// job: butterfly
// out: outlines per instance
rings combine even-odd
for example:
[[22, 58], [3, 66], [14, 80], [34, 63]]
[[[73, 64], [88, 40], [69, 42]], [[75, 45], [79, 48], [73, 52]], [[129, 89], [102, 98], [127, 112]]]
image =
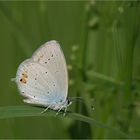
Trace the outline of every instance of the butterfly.
[[67, 107], [72, 103], [68, 98], [67, 100], [68, 86], [68, 75], [65, 58], [62, 50], [59, 43], [57, 41], [53, 40], [47, 42], [40, 47], [40, 48], [35, 51], [31, 58], [27, 59], [20, 64], [18, 68], [15, 80], [20, 93], [25, 98], [23, 101], [29, 104], [32, 104], [41, 106], [45, 107], [45, 109], [42, 113], [48, 110], [49, 109], [58, 110], [58, 112], [57, 113], [63, 109], [66, 114]]

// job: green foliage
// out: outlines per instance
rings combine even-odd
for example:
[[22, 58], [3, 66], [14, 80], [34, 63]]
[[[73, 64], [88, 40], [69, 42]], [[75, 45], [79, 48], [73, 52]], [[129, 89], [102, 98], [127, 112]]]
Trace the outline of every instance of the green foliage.
[[[139, 124], [140, 114], [140, 64], [139, 60], [140, 44], [140, 1], [87, 1], [29, 1], [31, 2], [23, 1], [18, 2], [2, 1], [0, 3], [0, 55], [1, 75], [0, 88], [1, 92], [0, 97], [0, 138], [68, 138], [66, 139], [75, 138], [83, 139], [96, 138], [140, 138]], [[18, 92], [15, 83], [11, 83], [10, 79], [15, 76], [18, 65], [24, 60], [31, 56], [34, 51], [41, 45], [48, 40], [56, 40], [60, 42], [65, 55], [68, 66], [69, 76], [69, 97], [75, 97], [79, 96], [83, 98], [86, 103], [75, 102], [69, 107], [66, 118], [61, 114], [55, 118], [55, 112], [50, 110], [46, 113], [40, 114], [43, 109], [39, 107], [23, 106], [22, 98]], [[92, 104], [94, 108], [94, 112], [91, 108]]]
[[41, 113], [42, 111], [42, 109], [40, 108], [28, 106], [9, 106], [5, 107], [1, 107], [0, 110], [0, 119], [11, 118], [16, 117], [20, 117], [35, 116], [46, 117], [50, 116], [54, 117], [54, 116], [56, 117], [69, 118], [80, 121], [91, 124], [98, 126], [102, 128], [110, 129], [110, 131], [115, 132], [121, 135], [125, 138], [129, 138], [129, 136], [122, 132], [113, 128], [111, 128], [91, 118], [75, 113], [69, 112], [69, 111], [64, 115], [63, 111], [61, 111], [57, 116], [56, 114], [57, 112], [51, 110], [46, 112], [47, 113]]

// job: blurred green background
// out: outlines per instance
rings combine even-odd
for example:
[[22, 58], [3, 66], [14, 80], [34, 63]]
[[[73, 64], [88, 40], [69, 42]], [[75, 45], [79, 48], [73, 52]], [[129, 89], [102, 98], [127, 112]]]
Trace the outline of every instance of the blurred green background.
[[[69, 74], [69, 97], [75, 97], [79, 96], [85, 99], [85, 104], [76, 102], [71, 105], [68, 110], [93, 118], [101, 123], [125, 133], [129, 135], [133, 138], [140, 138], [140, 54], [140, 1], [110, 1], [106, 2], [100, 1], [65, 1], [36, 1], [28, 2], [24, 1], [18, 2], [8, 2], [0, 1], [0, 71], [1, 75], [0, 86], [0, 106], [16, 106], [24, 104], [15, 84], [10, 81], [11, 78], [15, 77], [16, 71], [20, 63], [24, 60], [30, 57], [37, 48], [47, 41], [52, 40], [57, 40], [61, 44], [67, 62]], [[110, 129], [97, 126], [93, 124], [89, 124], [84, 122], [76, 121], [71, 118], [61, 118], [51, 116], [53, 117], [26, 117], [6, 119], [0, 119], [0, 138], [68, 138], [66, 139], [77, 138], [85, 139], [90, 138], [124, 138], [121, 134], [112, 132]], [[92, 103], [94, 111], [90, 108]], [[95, 100], [91, 103], [91, 99]]]

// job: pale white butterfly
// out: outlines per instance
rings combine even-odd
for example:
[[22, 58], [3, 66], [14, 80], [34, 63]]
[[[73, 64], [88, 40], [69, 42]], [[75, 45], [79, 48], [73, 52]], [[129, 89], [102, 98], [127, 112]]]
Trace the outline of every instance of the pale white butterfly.
[[67, 108], [71, 103], [72, 102], [67, 99], [68, 85], [68, 77], [66, 63], [63, 53], [58, 42], [53, 40], [45, 43], [33, 54], [31, 58], [26, 60], [21, 63], [17, 71], [16, 77], [15, 80], [17, 84], [19, 90], [22, 96], [23, 96], [27, 99], [22, 100], [27, 103], [38, 105], [46, 107], [46, 108], [43, 112], [47, 110], [49, 108], [54, 110], [58, 110], [58, 112], [63, 109], [64, 109], [65, 113]]

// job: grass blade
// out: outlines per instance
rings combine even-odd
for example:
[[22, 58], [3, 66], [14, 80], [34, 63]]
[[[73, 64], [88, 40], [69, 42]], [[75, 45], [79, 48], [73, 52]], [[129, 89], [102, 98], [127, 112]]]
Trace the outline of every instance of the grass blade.
[[[14, 118], [19, 117], [25, 117], [34, 116], [38, 117], [36, 116], [45, 117], [50, 116], [54, 117], [56, 113], [56, 111], [50, 110], [46, 112], [48, 113], [45, 113], [41, 114], [41, 113], [43, 109], [43, 108], [36, 107], [30, 106], [3, 106], [5, 107], [0, 107], [0, 119]], [[94, 119], [77, 113], [67, 112], [66, 116], [65, 117], [68, 118], [69, 118], [80, 121], [91, 124], [93, 124], [99, 127], [107, 129], [111, 129], [110, 130], [115, 132], [119, 134], [125, 138], [129, 138], [129, 136], [123, 132], [121, 132], [121, 131], [110, 127], [102, 123], [97, 121]], [[63, 113], [61, 113], [56, 117], [64, 117], [63, 115]]]

